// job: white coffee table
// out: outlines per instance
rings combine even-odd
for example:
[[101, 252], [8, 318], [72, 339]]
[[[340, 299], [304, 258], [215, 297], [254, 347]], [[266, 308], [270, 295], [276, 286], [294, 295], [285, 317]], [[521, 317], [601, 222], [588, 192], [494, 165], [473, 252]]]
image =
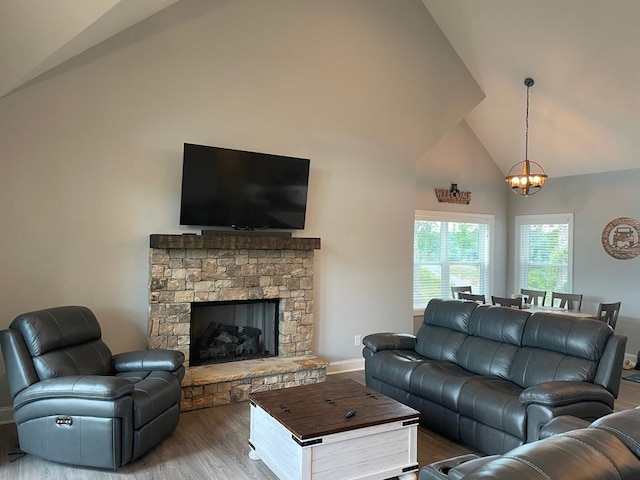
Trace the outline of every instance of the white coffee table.
[[[323, 383], [251, 394], [250, 458], [263, 461], [280, 479], [303, 480], [337, 480], [342, 479], [381, 480], [397, 476], [403, 480], [415, 480], [418, 469], [417, 456], [417, 431], [419, 420], [419, 412], [354, 381], [353, 380], [329, 380]], [[344, 414], [355, 409], [355, 414], [349, 417]]]

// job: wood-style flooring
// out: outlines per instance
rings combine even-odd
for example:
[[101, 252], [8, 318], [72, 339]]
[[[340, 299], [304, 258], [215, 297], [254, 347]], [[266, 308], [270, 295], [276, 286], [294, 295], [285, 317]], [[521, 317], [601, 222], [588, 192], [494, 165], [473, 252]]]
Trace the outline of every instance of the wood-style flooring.
[[[106, 480], [117, 479], [146, 480], [171, 480], [175, 479], [196, 480], [241, 480], [246, 479], [277, 480], [274, 474], [260, 461], [253, 461], [248, 458], [249, 449], [248, 445], [250, 408], [248, 402], [182, 413], [177, 427], [171, 436], [140, 459], [116, 471], [82, 468], [58, 464], [27, 455], [12, 462], [10, 453], [17, 451], [17, 438], [14, 424], [0, 425], [0, 480], [33, 479], [70, 480]], [[421, 466], [442, 459], [471, 452], [467, 449], [420, 427], [418, 435], [418, 461]], [[640, 402], [640, 384], [623, 380], [619, 397], [616, 403], [616, 411], [636, 407]], [[351, 378], [364, 384], [364, 371], [329, 376], [328, 381], [337, 378]], [[632, 370], [623, 374], [638, 373]]]

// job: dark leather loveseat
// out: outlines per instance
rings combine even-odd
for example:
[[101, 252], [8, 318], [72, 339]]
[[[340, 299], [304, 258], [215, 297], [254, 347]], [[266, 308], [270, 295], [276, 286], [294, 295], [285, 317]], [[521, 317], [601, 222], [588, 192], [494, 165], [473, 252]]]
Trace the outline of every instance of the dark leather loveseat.
[[[479, 479], [510, 480], [640, 480], [640, 410], [633, 409], [614, 413], [599, 419], [589, 425], [521, 446], [502, 455], [480, 457], [469, 455], [443, 460], [424, 467], [420, 471], [419, 480], [474, 480]], [[559, 417], [550, 423], [558, 421], [562, 425], [572, 427], [576, 422]]]
[[594, 319], [580, 319], [558, 314], [536, 313], [504, 307], [480, 305], [469, 301], [433, 299], [425, 309], [423, 323], [416, 336], [406, 334], [382, 333], [368, 335], [363, 339], [366, 385], [420, 411], [422, 424], [433, 431], [470, 446], [486, 454], [500, 454], [540, 438], [540, 429], [556, 416], [569, 415], [590, 421], [611, 413], [619, 389], [626, 337], [616, 336], [607, 324]]
[[185, 372], [182, 352], [165, 350], [146, 350], [113, 355], [101, 338], [101, 330], [96, 318], [90, 309], [80, 306], [64, 306], [22, 314], [11, 323], [8, 329], [0, 331], [0, 338], [10, 391], [13, 397], [14, 416], [21, 451], [57, 462], [86, 466], [116, 469], [139, 457], [172, 433], [179, 421], [181, 388], [180, 384]]

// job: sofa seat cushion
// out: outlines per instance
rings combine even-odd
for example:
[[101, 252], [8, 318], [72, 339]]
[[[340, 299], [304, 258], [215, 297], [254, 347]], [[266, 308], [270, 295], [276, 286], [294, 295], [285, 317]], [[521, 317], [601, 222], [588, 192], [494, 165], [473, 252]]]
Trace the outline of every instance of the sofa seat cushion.
[[117, 377], [129, 379], [134, 385], [133, 397], [134, 421], [134, 429], [138, 429], [160, 415], [174, 405], [179, 403], [181, 392], [180, 384], [176, 376], [169, 372], [161, 371], [153, 372], [130, 372], [118, 374]]
[[476, 374], [468, 371], [457, 365], [449, 362], [441, 362], [434, 361], [423, 363], [415, 368], [411, 376], [409, 391], [412, 394], [426, 399], [458, 413], [459, 409], [460, 394], [464, 386], [469, 383], [482, 378], [487, 379]]
[[409, 391], [410, 379], [413, 372], [416, 367], [422, 364], [427, 360], [414, 351], [404, 350], [384, 350], [377, 353], [367, 360], [367, 368], [372, 377], [405, 391]]
[[523, 388], [505, 380], [484, 378], [480, 381], [467, 382], [461, 390], [458, 410], [461, 415], [471, 418], [485, 425], [501, 430], [521, 439], [526, 439], [526, 406], [519, 401], [519, 396]]

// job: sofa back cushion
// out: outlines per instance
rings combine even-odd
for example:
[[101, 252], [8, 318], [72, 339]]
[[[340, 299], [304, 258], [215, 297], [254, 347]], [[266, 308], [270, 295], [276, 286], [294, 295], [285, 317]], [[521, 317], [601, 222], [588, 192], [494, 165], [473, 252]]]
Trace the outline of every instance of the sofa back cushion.
[[479, 306], [474, 310], [469, 323], [469, 335], [464, 341], [459, 351], [457, 363], [466, 370], [479, 374], [508, 379], [511, 368], [521, 343], [525, 325], [530, 314], [524, 310], [495, 306]]
[[612, 331], [606, 323], [590, 319], [582, 319], [557, 314], [535, 313], [529, 318], [525, 327], [521, 347], [518, 351], [508, 379], [524, 388], [548, 381], [582, 381], [593, 382], [599, 361]]
[[87, 307], [70, 306], [53, 308], [22, 314], [15, 319], [9, 327], [20, 332], [31, 356], [34, 368], [40, 380], [71, 375], [105, 375], [112, 372], [112, 355], [110, 349], [101, 341], [101, 329], [94, 314]]
[[458, 352], [467, 336], [471, 315], [478, 305], [474, 302], [455, 300], [432, 299], [425, 309], [423, 323], [418, 332], [415, 350], [421, 355], [429, 359], [447, 361], [457, 363]]

